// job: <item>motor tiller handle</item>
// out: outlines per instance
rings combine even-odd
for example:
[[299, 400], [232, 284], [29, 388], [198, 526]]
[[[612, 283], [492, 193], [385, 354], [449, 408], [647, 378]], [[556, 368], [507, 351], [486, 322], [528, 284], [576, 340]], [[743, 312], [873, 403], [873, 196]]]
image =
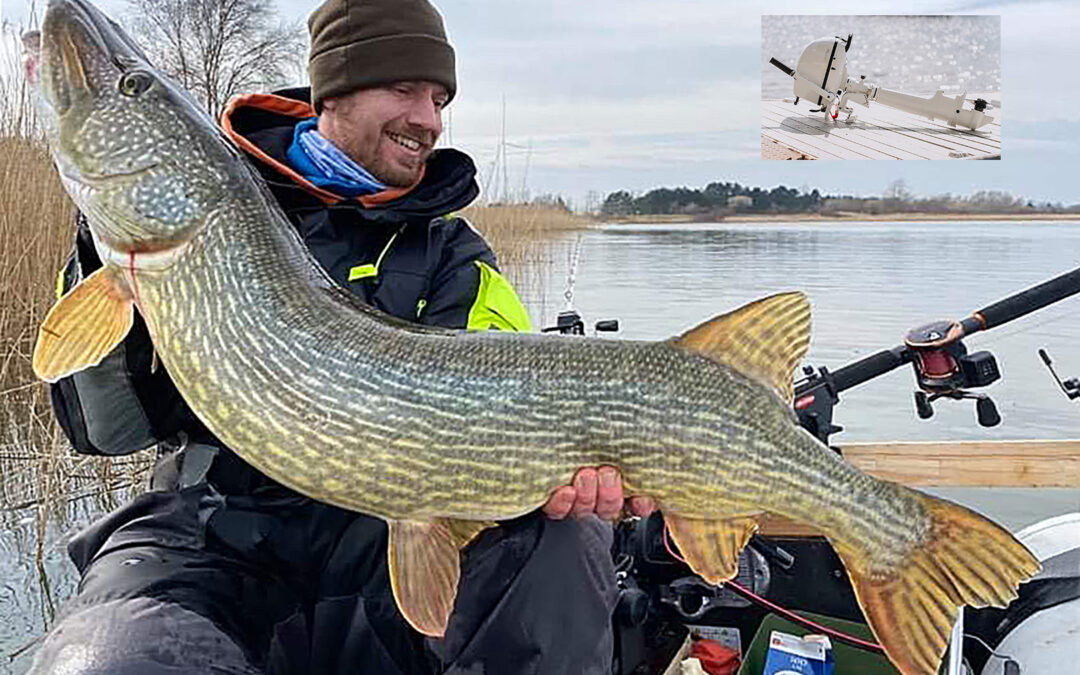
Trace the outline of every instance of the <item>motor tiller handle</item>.
[[790, 76], [794, 76], [794, 70], [784, 64], [774, 57], [770, 59], [770, 63], [782, 71], [786, 74]]

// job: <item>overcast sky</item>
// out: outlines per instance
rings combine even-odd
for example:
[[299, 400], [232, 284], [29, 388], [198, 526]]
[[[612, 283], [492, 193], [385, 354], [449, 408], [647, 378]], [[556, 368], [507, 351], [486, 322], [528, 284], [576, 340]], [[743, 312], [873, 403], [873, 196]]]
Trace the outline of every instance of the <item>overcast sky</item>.
[[[510, 157], [509, 176], [512, 190], [526, 184], [531, 194], [560, 193], [580, 202], [590, 190], [603, 194], [619, 189], [642, 191], [661, 186], [701, 187], [716, 180], [771, 187], [779, 184], [816, 187], [830, 193], [880, 194], [893, 179], [903, 178], [916, 195], [998, 189], [1042, 201], [1080, 202], [1075, 166], [1080, 157], [1080, 90], [1077, 73], [1080, 2], [1002, 2], [913, 0], [906, 4], [909, 12], [926, 14], [973, 13], [1001, 15], [1002, 56], [1003, 160], [999, 162], [781, 162], [760, 160], [761, 13], [888, 14], [897, 3], [875, 0], [811, 3], [780, 0], [445, 0], [437, 1], [458, 57], [459, 93], [448, 114], [447, 141], [473, 155], [485, 181], [500, 139], [502, 100], [506, 101], [506, 139], [518, 147]], [[318, 3], [302, 0], [276, 0], [283, 16], [303, 21]], [[25, 0], [1, 0], [3, 17], [16, 23], [26, 20]], [[125, 0], [102, 0], [99, 5], [114, 16], [126, 10]]]

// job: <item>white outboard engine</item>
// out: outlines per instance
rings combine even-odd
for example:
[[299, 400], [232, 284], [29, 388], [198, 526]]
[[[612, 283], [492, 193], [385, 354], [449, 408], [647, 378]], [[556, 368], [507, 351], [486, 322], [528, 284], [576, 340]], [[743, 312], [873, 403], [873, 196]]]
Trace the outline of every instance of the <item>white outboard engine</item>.
[[[853, 101], [868, 108], [871, 101], [914, 114], [943, 121], [952, 126], [961, 126], [974, 130], [992, 122], [994, 118], [984, 114], [989, 102], [983, 99], [966, 99], [966, 92], [954, 97], [946, 97], [941, 89], [928, 99], [865, 83], [865, 75], [856, 80], [848, 78], [846, 58], [853, 37], [850, 33], [846, 40], [839, 37], [817, 39], [805, 47], [798, 60], [796, 68], [792, 69], [775, 58], [770, 58], [770, 63], [794, 79], [795, 104], [801, 97], [815, 102], [821, 107], [813, 112], [825, 112], [827, 118], [835, 120], [841, 111], [846, 113], [845, 123], [854, 121], [852, 108], [846, 104]], [[972, 102], [972, 108], [964, 108], [965, 102]]]
[[[1029, 675], [1080, 672], [1080, 586], [1080, 513], [1071, 513], [1038, 522], [1017, 533], [1017, 538], [1029, 548], [1043, 564], [1042, 572], [1021, 588], [1021, 596], [994, 622], [1005, 635], [993, 647], [993, 653], [981, 671], [981, 675]], [[969, 650], [978, 650], [984, 647], [968, 645]]]

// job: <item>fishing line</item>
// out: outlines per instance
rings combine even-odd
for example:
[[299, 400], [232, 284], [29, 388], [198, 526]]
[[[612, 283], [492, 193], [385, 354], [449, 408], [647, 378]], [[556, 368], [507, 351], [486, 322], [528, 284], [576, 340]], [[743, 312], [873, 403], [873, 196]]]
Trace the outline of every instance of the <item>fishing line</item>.
[[963, 637], [973, 640], [982, 646], [988, 651], [990, 656], [1007, 660], [1012, 660], [1011, 656], [997, 652], [985, 641], [977, 635], [969, 633], [965, 633]]
[[573, 299], [577, 273], [580, 260], [583, 241], [583, 235], [579, 233], [576, 238], [574, 246], [570, 253], [570, 257], [568, 265], [567, 282], [567, 287], [564, 293], [564, 297], [566, 301], [566, 311], [573, 310]]
[[[822, 625], [799, 615], [758, 595], [733, 580], [723, 582], [724, 587], [729, 588], [735, 593], [795, 623], [848, 644], [864, 650], [884, 654], [884, 650], [882, 646]], [[668, 534], [669, 529], [665, 523], [662, 533], [663, 541], [666, 551], [675, 559], [686, 564], [685, 559], [675, 552], [671, 546]]]

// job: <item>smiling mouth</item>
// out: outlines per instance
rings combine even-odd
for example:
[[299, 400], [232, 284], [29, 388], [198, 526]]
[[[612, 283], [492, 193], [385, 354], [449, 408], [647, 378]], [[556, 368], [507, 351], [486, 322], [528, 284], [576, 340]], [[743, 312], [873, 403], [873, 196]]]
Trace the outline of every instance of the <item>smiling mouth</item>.
[[403, 135], [391, 132], [386, 132], [386, 134], [389, 138], [400, 146], [412, 152], [419, 152], [426, 145], [417, 140]]

